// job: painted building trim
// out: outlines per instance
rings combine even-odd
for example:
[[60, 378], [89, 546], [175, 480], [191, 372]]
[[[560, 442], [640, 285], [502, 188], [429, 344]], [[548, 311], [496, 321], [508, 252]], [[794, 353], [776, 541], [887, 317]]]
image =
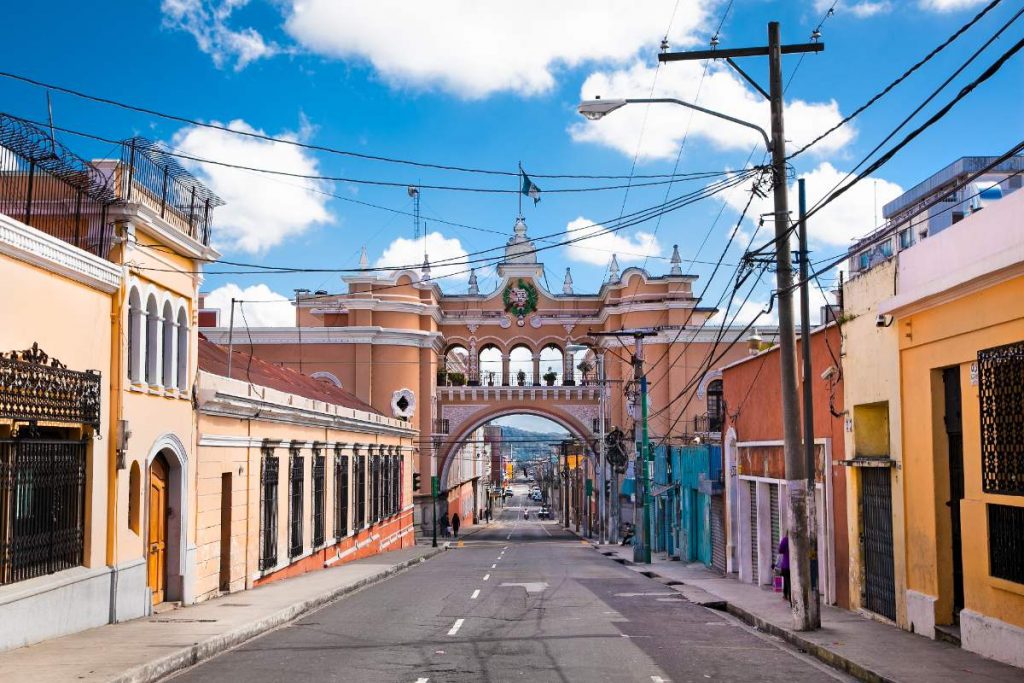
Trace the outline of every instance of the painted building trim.
[[120, 288], [123, 270], [115, 264], [29, 226], [8, 216], [0, 214], [0, 253], [50, 271], [107, 293], [114, 293]]
[[[442, 336], [440, 332], [429, 332], [378, 327], [272, 327], [250, 328], [246, 336], [246, 342], [254, 345], [275, 344], [279, 345], [300, 343], [305, 344], [362, 344], [404, 346], [418, 348], [433, 348], [435, 344]], [[231, 332], [228, 328], [204, 328], [203, 333], [213, 343], [227, 346]]]

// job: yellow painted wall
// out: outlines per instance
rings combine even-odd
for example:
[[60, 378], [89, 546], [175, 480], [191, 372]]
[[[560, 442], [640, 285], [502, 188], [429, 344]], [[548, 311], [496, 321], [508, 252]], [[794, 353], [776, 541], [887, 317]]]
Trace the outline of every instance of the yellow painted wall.
[[970, 383], [970, 366], [979, 350], [1024, 340], [1024, 277], [1018, 277], [979, 292], [897, 319], [901, 346], [905, 471], [908, 480], [915, 483], [907, 489], [907, 525], [908, 587], [937, 598], [936, 623], [949, 623], [951, 618], [952, 578], [948, 500], [948, 474], [944, 438], [941, 368], [959, 366], [961, 379], [965, 482], [961, 524], [963, 543], [965, 607], [1024, 628], [1024, 587], [989, 577], [985, 503], [1024, 506], [1020, 497], [985, 494], [981, 488], [980, 427], [978, 388]]
[[[844, 313], [847, 319], [842, 325], [843, 351], [841, 358], [843, 368], [844, 402], [853, 423], [847, 423], [845, 446], [846, 457], [889, 455], [898, 465], [892, 469], [892, 492], [894, 567], [897, 623], [904, 628], [909, 628], [906, 612], [906, 528], [904, 520], [904, 486], [908, 484], [902, 464], [903, 457], [900, 404], [900, 375], [898, 329], [895, 323], [887, 327], [877, 327], [878, 305], [894, 294], [897, 262], [893, 258], [844, 283]], [[849, 556], [850, 597], [852, 609], [861, 607], [861, 593], [864, 581], [863, 552], [858, 540], [861, 536], [860, 491], [859, 471], [852, 467], [847, 476], [847, 531], [851, 544]]]

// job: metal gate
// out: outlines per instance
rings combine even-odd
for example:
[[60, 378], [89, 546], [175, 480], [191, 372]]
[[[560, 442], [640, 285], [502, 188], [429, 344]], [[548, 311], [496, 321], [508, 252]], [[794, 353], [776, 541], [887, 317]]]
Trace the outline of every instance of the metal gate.
[[23, 438], [0, 440], [0, 585], [30, 579], [81, 565], [83, 560], [85, 513], [85, 493], [87, 441]]
[[865, 578], [862, 600], [865, 608], [895, 621], [896, 617], [891, 494], [891, 476], [889, 468], [860, 467], [861, 484], [862, 534], [861, 542], [864, 555], [864, 568]]
[[779, 544], [781, 539], [780, 530], [780, 519], [779, 496], [780, 485], [776, 484], [769, 484], [770, 502], [771, 540], [771, 549], [772, 567], [777, 566]]
[[725, 525], [724, 496], [714, 494], [711, 498], [711, 525], [712, 564], [713, 568], [723, 573], [726, 571], [726, 550]]
[[748, 481], [749, 493], [750, 540], [751, 550], [752, 581], [756, 586], [759, 582], [758, 533], [756, 490], [756, 482], [752, 481]]

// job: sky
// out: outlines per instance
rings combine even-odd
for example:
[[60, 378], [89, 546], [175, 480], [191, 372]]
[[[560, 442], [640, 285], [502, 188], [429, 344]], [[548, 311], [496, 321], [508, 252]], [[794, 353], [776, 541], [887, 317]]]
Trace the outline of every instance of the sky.
[[[338, 269], [357, 268], [362, 248], [372, 266], [419, 265], [425, 252], [436, 264], [431, 273], [446, 292], [466, 292], [468, 255], [504, 244], [519, 211], [519, 164], [542, 191], [540, 202], [521, 202], [531, 236], [540, 237], [550, 290], [559, 292], [568, 267], [577, 292], [595, 292], [606, 277], [612, 253], [623, 268], [634, 264], [664, 274], [674, 243], [710, 305], [732, 290], [734, 267], [747, 245], [762, 246], [773, 226], [757, 227], [770, 202], [756, 196], [742, 222], [751, 181], [613, 233], [605, 227], [620, 218], [736, 176], [719, 174], [667, 184], [665, 173], [734, 173], [763, 159], [756, 132], [672, 105], [630, 105], [590, 123], [575, 112], [580, 98], [675, 97], [768, 127], [768, 107], [758, 94], [722, 62], [656, 63], [663, 37], [673, 50], [705, 49], [715, 36], [721, 48], [764, 45], [767, 21], [780, 21], [784, 43], [805, 43], [819, 24], [823, 53], [785, 56], [787, 146], [792, 151], [841, 120], [979, 12], [990, 0], [623, 0], [358, 2], [351, 0], [165, 0], [161, 2], [19, 3], [6, 10], [7, 25], [1, 71], [190, 119], [284, 140], [278, 143], [201, 127], [51, 92], [54, 125], [111, 139], [144, 136], [192, 157], [275, 171], [274, 175], [184, 160], [185, 165], [227, 202], [214, 213], [214, 246], [231, 262], [317, 271], [251, 274], [251, 266], [210, 265], [203, 286], [214, 306], [243, 298], [246, 324], [257, 326], [290, 324], [293, 289], [345, 291]], [[1000, 154], [1020, 138], [1022, 57], [1018, 56], [880, 169], [808, 221], [813, 261], [835, 256], [879, 223], [882, 205], [961, 156]], [[1020, 7], [1007, 0], [890, 94], [791, 161], [793, 177], [805, 177], [810, 205], [825, 194]], [[1024, 34], [1024, 22], [1014, 23], [883, 149], [937, 110]], [[43, 122], [47, 115], [46, 90], [0, 76], [0, 111]], [[771, 273], [748, 280], [729, 313], [741, 322], [756, 316], [771, 296]], [[98, 158], [117, 153], [114, 146], [60, 131], [57, 137], [85, 157]], [[416, 239], [409, 185], [418, 186], [426, 237]], [[767, 88], [766, 60], [747, 58], [742, 67]], [[285, 141], [409, 162], [395, 163], [309, 149]], [[478, 272], [482, 292], [496, 287], [494, 271], [484, 260]], [[819, 284], [830, 290], [837, 274], [828, 272]], [[421, 164], [469, 168], [474, 172], [444, 170]], [[610, 178], [558, 178], [551, 175], [617, 176]], [[709, 279], [718, 259], [729, 265]], [[570, 245], [558, 244], [569, 236], [587, 238]]]

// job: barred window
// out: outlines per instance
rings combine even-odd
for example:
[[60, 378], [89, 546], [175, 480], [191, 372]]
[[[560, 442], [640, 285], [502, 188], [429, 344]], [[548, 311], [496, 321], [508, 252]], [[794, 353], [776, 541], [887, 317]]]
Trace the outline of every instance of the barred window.
[[357, 447], [354, 458], [354, 462], [356, 470], [355, 475], [356, 497], [356, 516], [354, 522], [355, 527], [357, 530], [366, 526], [366, 506], [367, 502], [366, 479], [366, 457], [359, 455]]
[[304, 547], [303, 538], [303, 505], [304, 483], [304, 458], [298, 448], [293, 448], [291, 451], [289, 473], [289, 559], [301, 555]]
[[981, 438], [982, 489], [986, 493], [1024, 496], [1024, 341], [979, 351], [978, 356], [979, 395]]
[[279, 459], [273, 455], [273, 448], [265, 448], [262, 455], [261, 470], [260, 547], [259, 570], [267, 570], [277, 565], [279, 466]]
[[335, 462], [335, 537], [339, 539], [349, 534], [348, 508], [349, 502], [349, 458], [345, 455], [340, 455], [340, 446], [336, 449]]
[[990, 504], [988, 506], [989, 538], [989, 556], [991, 576], [1022, 584], [1024, 584], [1024, 525], [1024, 507]]
[[371, 510], [372, 522], [376, 524], [380, 519], [380, 455], [376, 454], [372, 456], [371, 467]]
[[316, 548], [322, 546], [325, 541], [325, 459], [319, 448], [315, 448], [312, 463], [312, 546]]
[[79, 566], [83, 561], [85, 522], [86, 441], [33, 438], [0, 439], [0, 585], [21, 581]]

